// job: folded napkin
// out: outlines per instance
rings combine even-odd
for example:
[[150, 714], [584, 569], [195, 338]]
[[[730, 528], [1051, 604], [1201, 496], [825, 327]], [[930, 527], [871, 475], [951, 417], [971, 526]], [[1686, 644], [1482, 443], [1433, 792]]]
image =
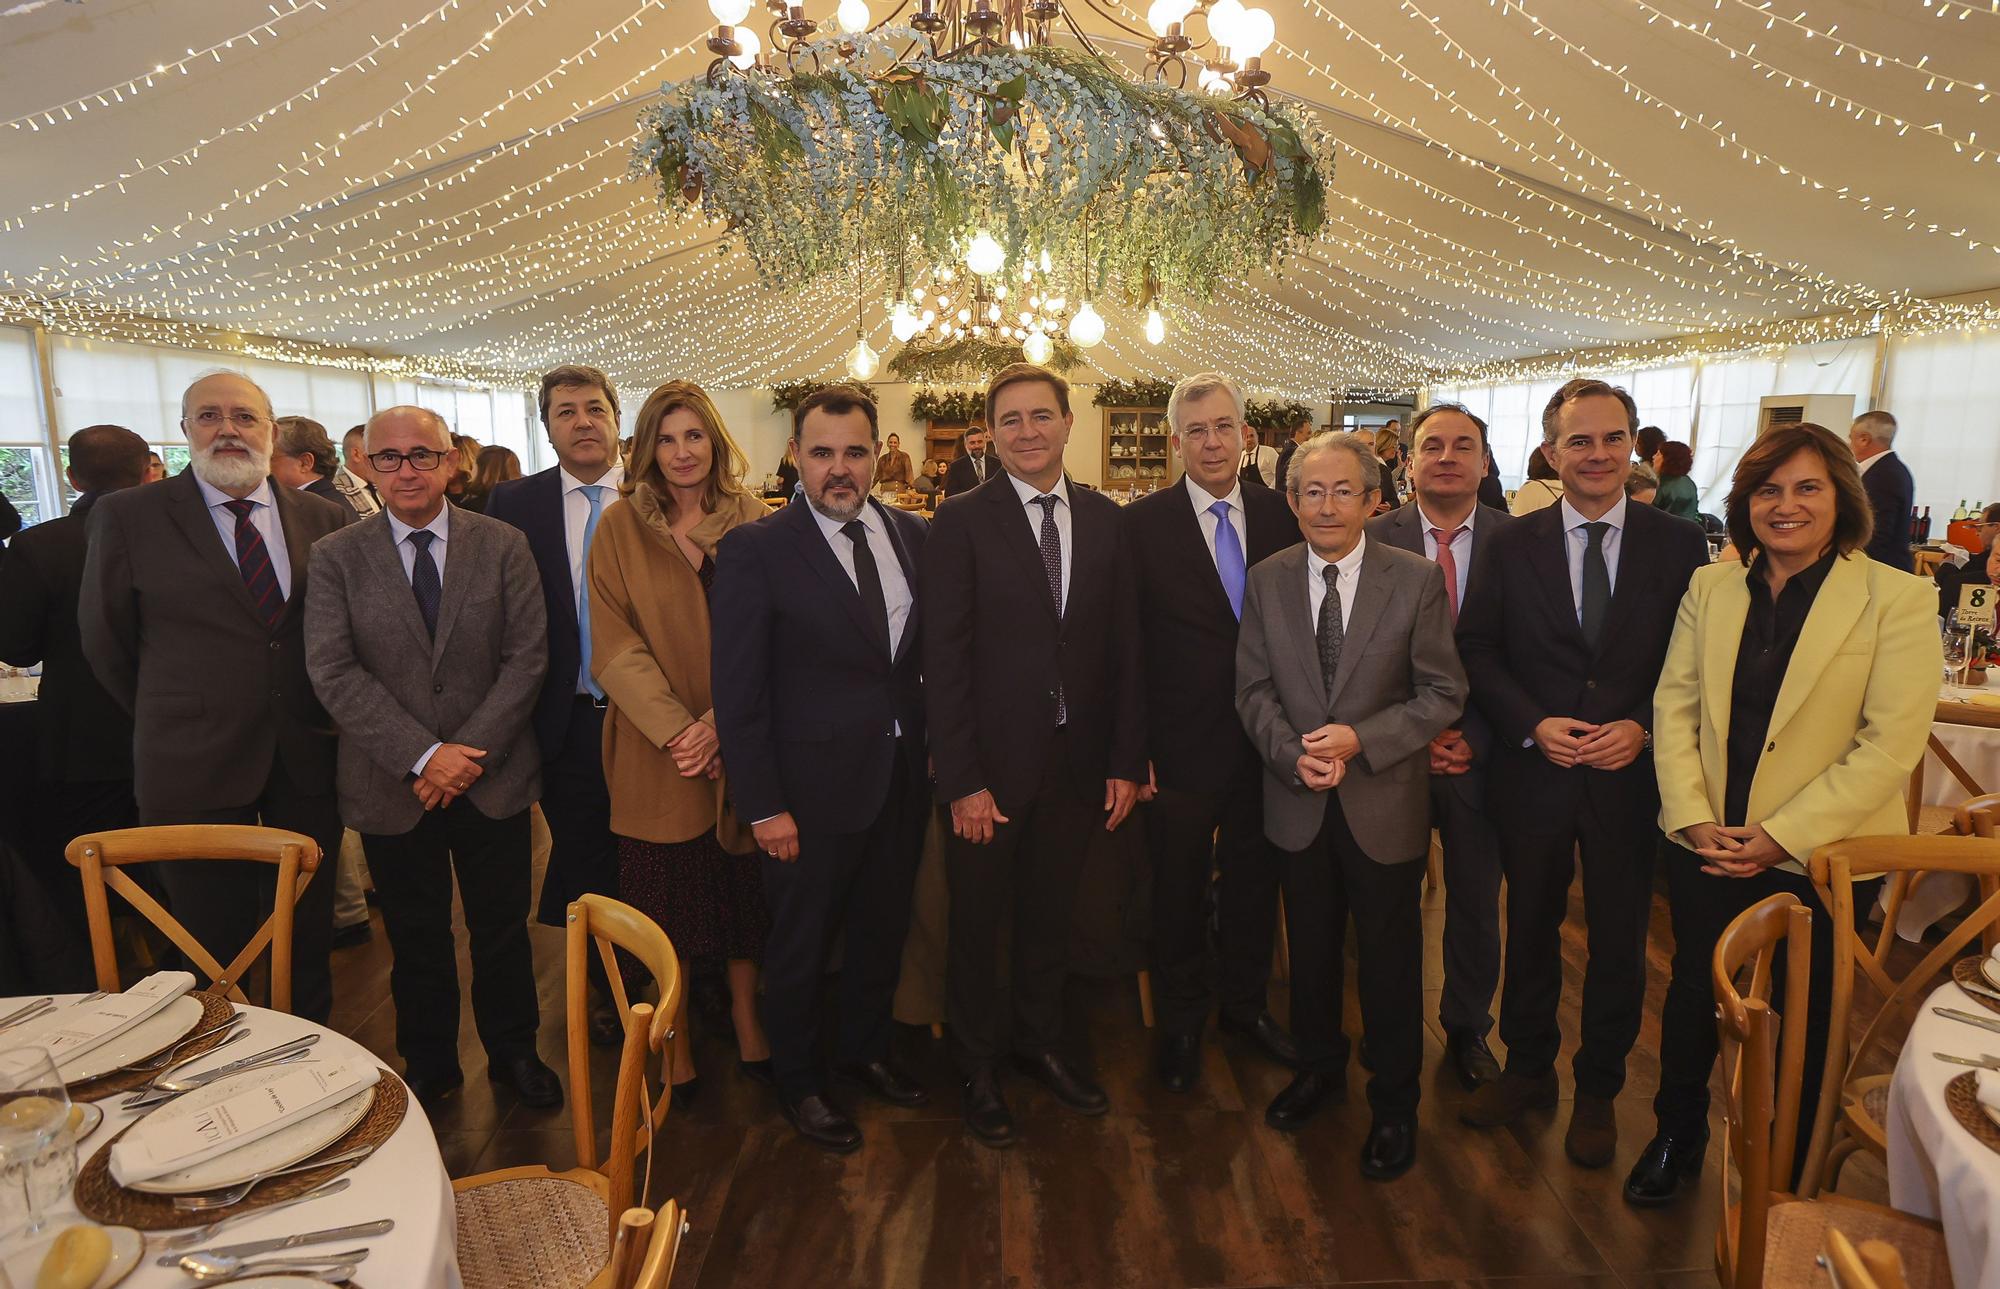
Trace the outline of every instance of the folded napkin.
[[2000, 1112], [2000, 1072], [1979, 1068], [1975, 1073], [1977, 1099], [1982, 1106], [1991, 1112]]
[[36, 1047], [45, 1049], [58, 1066], [77, 1058], [139, 1024], [192, 990], [196, 979], [186, 971], [155, 972], [125, 992], [66, 1006], [0, 1034], [0, 1049]]
[[199, 1104], [199, 1095], [174, 1100], [138, 1123], [112, 1147], [109, 1168], [115, 1181], [127, 1186], [186, 1169], [255, 1142], [350, 1097], [376, 1083], [382, 1071], [372, 1061], [359, 1060], [348, 1062], [302, 1062], [258, 1072], [270, 1077], [249, 1080], [221, 1099]]

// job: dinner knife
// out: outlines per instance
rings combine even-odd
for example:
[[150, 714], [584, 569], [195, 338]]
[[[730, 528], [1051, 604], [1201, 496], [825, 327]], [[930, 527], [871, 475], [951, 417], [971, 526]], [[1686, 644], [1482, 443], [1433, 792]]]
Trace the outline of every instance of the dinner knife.
[[2000, 990], [1996, 990], [1981, 981], [1956, 981], [1960, 988], [1972, 994], [2000, 1002]]
[[180, 1086], [170, 1089], [163, 1086], [154, 1086], [136, 1093], [121, 1104], [130, 1109], [169, 1099], [227, 1076], [256, 1066], [276, 1063], [304, 1054], [319, 1041], [320, 1035], [315, 1032], [179, 1081]]
[[171, 1267], [179, 1265], [180, 1259], [192, 1253], [208, 1256], [247, 1257], [323, 1243], [338, 1242], [384, 1235], [395, 1228], [394, 1219], [380, 1219], [371, 1222], [226, 1246], [193, 1250], [177, 1250], [156, 1258], [156, 1265]]
[[2000, 1020], [1977, 1015], [1960, 1010], [1942, 1007], [1932, 1007], [1933, 1012], [1947, 1018], [1976, 1026], [2000, 1034]]
[[1941, 1052], [1933, 1052], [1935, 1058], [1949, 1063], [1990, 1070], [2000, 1071], [2000, 1057], [1988, 1055], [1978, 1059]]

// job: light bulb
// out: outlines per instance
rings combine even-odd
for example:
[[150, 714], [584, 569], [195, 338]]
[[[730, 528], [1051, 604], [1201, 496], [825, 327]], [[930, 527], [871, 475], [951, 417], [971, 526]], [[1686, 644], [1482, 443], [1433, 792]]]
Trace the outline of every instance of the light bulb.
[[981, 324], [975, 324], [971, 329], [972, 335], [976, 338], [983, 338], [986, 328]]
[[850, 34], [856, 34], [864, 31], [870, 26], [871, 18], [869, 10], [864, 0], [841, 0], [836, 13], [836, 21], [841, 31]]
[[1193, 7], [1191, 0], [1154, 0], [1147, 12], [1147, 22], [1156, 36], [1165, 36], [1171, 26], [1182, 23]]
[[1052, 312], [1061, 313], [1066, 307], [1066, 297], [1060, 296], [1046, 298], [1045, 304], [1047, 309]]
[[910, 297], [914, 302], [921, 304], [925, 297], [926, 293], [924, 288], [920, 287], [911, 288]]
[[1083, 349], [1092, 348], [1102, 340], [1105, 330], [1104, 320], [1096, 311], [1091, 301], [1086, 298], [1068, 324], [1068, 333], [1072, 341]]
[[846, 356], [846, 366], [849, 373], [857, 380], [867, 380], [875, 374], [879, 366], [879, 355], [863, 338], [857, 337], [856, 343]]
[[948, 311], [950, 307], [950, 297], [945, 295], [940, 295], [937, 299], [937, 306], [940, 310], [944, 310]]
[[1249, 8], [1238, 24], [1238, 42], [1231, 46], [1232, 52], [1242, 59], [1260, 58], [1275, 38], [1274, 20], [1268, 11], [1261, 8]]
[[1039, 259], [1039, 265], [1042, 272], [1047, 273], [1052, 271], [1052, 263], [1050, 255], [1046, 248], [1041, 253]]
[[740, 70], [749, 70], [761, 49], [761, 43], [754, 29], [745, 27], [735, 30], [735, 38], [741, 50], [738, 55], [731, 56], [729, 61]]
[[1165, 326], [1163, 318], [1156, 307], [1150, 309], [1144, 326], [1144, 335], [1149, 344], [1158, 345], [1163, 341], [1165, 334]]
[[1000, 306], [996, 303], [989, 306], [986, 316], [988, 321], [998, 323], [1002, 315]]
[[719, 25], [733, 27], [741, 25], [752, 7], [752, 0], [708, 0], [708, 9]]
[[962, 308], [957, 311], [957, 321], [962, 325], [969, 323], [971, 319], [970, 309], [966, 308]]
[[1024, 327], [1027, 326], [1033, 322], [1033, 315], [1030, 311], [1024, 310], [1018, 314], [1019, 323]]
[[922, 326], [928, 328], [936, 321], [937, 316], [935, 311], [927, 308], [921, 314], [920, 319]]
[[1008, 287], [1003, 283], [994, 285], [993, 292], [995, 298], [1003, 301], [1007, 298], [1008, 292]]
[[1242, 27], [1246, 11], [1240, 0], [1218, 0], [1209, 11], [1207, 18], [1208, 29], [1218, 44], [1234, 51], [1244, 33]]
[[1005, 249], [983, 229], [976, 234], [967, 248], [965, 256], [965, 265], [975, 273], [985, 276], [998, 272], [1004, 265]]
[[939, 269], [937, 275], [940, 281], [949, 282], [954, 281], [955, 275], [955, 271], [949, 266], [944, 266]]
[[1213, 94], [1229, 94], [1233, 88], [1229, 80], [1220, 73], [1211, 68], [1204, 67], [1198, 75], [1198, 89]]
[[922, 326], [910, 303], [906, 301], [898, 301], [891, 313], [890, 324], [892, 334], [899, 343], [908, 341]]
[[1023, 345], [1024, 356], [1031, 362], [1039, 365], [1048, 363], [1053, 351], [1053, 345], [1047, 335], [1037, 331], [1028, 336]]

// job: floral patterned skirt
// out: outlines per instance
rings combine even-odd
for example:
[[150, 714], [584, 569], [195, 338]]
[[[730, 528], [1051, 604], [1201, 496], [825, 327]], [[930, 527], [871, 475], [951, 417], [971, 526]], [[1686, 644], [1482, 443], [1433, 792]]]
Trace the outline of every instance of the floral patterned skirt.
[[761, 961], [770, 922], [762, 888], [759, 854], [733, 855], [723, 849], [712, 830], [690, 841], [663, 844], [618, 836], [619, 872], [618, 897], [655, 921], [666, 932], [683, 960], [711, 956]]

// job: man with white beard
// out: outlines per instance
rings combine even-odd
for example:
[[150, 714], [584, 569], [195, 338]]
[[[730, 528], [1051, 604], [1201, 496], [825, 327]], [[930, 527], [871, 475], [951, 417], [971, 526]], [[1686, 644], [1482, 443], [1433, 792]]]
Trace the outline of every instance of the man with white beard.
[[[328, 961], [335, 859], [342, 831], [333, 791], [336, 733], [307, 678], [302, 644], [308, 549], [353, 518], [343, 507], [307, 493], [274, 486], [268, 478], [274, 431], [271, 403], [263, 390], [241, 375], [222, 371], [198, 378], [182, 396], [182, 427], [191, 448], [192, 468], [155, 486], [108, 494], [93, 510], [78, 613], [84, 651], [101, 684], [134, 716], [134, 785], [142, 824], [255, 823], [305, 834], [319, 843], [323, 864], [297, 906], [293, 945], [294, 1011], [311, 1020], [326, 1021], [333, 1001]], [[262, 865], [195, 860], [166, 863], [161, 874], [174, 915], [219, 961], [229, 962], [271, 913], [276, 871]]]

